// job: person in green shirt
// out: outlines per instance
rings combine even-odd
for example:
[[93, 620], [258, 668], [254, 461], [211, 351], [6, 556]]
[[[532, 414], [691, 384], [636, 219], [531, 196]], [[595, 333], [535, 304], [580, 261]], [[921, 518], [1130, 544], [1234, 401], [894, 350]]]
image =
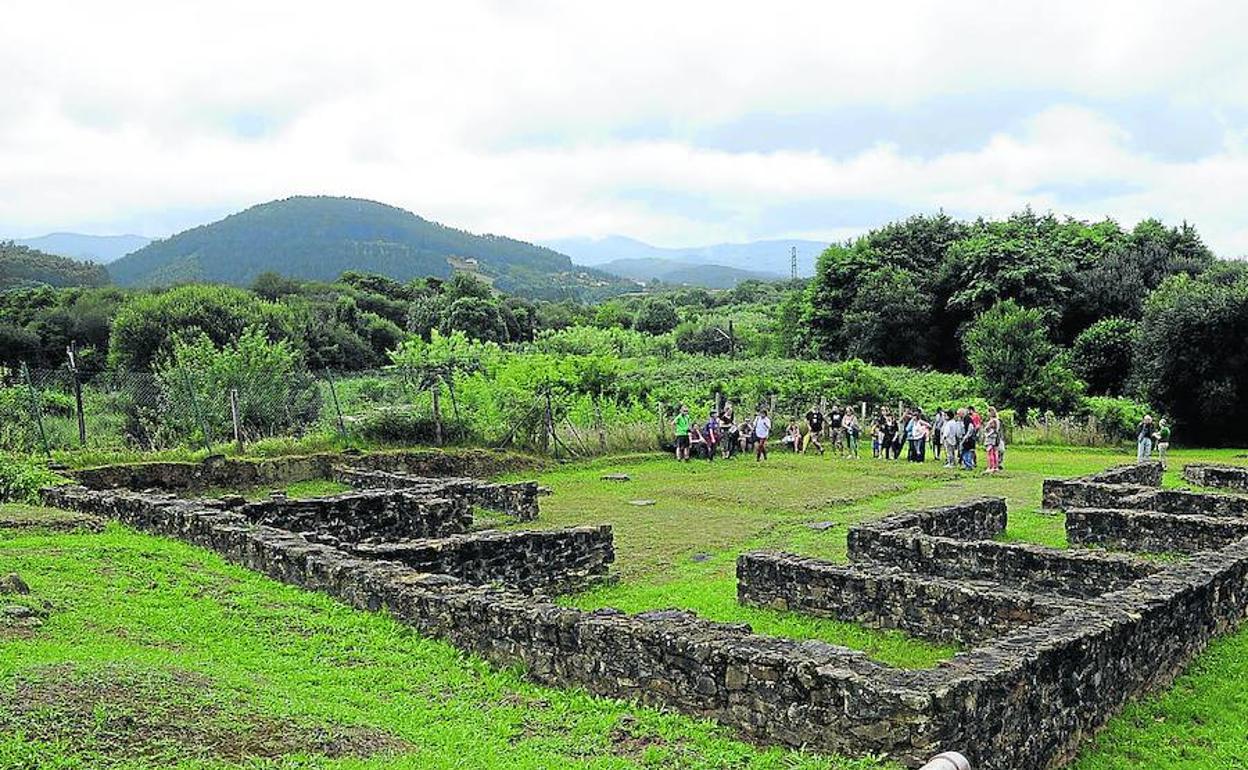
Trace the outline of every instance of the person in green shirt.
[[690, 431], [692, 422], [688, 407], [682, 404], [679, 411], [673, 421], [676, 440], [676, 460], [681, 461], [688, 461], [690, 457]]
[[1171, 432], [1167, 419], [1161, 419], [1157, 433], [1157, 443], [1158, 459], [1165, 470], [1168, 450], [1170, 446]]

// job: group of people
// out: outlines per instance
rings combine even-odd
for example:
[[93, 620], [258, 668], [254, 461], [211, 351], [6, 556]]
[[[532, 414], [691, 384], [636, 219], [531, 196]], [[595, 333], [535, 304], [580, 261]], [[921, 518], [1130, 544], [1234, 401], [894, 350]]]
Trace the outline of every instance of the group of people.
[[[1005, 443], [1002, 422], [995, 408], [988, 408], [986, 419], [972, 406], [954, 410], [938, 409], [930, 421], [919, 409], [906, 410], [898, 417], [887, 407], [881, 407], [867, 429], [872, 437], [872, 456], [877, 459], [900, 459], [904, 447], [909, 461], [921, 463], [926, 460], [929, 442], [936, 460], [943, 458], [945, 467], [971, 470], [978, 466], [978, 449], [982, 444], [987, 456], [987, 474], [1003, 470]], [[726, 459], [740, 453], [753, 453], [758, 462], [766, 459], [773, 426], [768, 410], [760, 407], [752, 419], [736, 422], [734, 405], [728, 401], [721, 411], [711, 410], [705, 422], [694, 420], [687, 405], [682, 405], [673, 421], [677, 460], [688, 461], [695, 455], [712, 461], [718, 455]], [[846, 458], [857, 459], [864, 429], [853, 407], [835, 407], [826, 416], [819, 407], [813, 406], [804, 416], [805, 429], [795, 420], [789, 420], [783, 436], [783, 444], [793, 452], [804, 453], [813, 446], [821, 455], [826, 451], [822, 439], [826, 437], [832, 448]]]

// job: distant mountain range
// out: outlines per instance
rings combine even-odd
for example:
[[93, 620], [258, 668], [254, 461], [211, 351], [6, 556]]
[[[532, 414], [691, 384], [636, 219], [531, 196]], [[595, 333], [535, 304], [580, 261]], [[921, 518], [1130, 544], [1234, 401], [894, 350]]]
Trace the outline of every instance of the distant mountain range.
[[767, 281], [783, 280], [786, 276], [712, 264], [698, 264], [667, 259], [645, 258], [615, 259], [598, 265], [597, 269], [623, 277], [647, 283], [655, 279], [667, 284], [697, 286], [712, 289], [732, 288], [743, 281], [753, 279]]
[[44, 236], [15, 240], [16, 243], [48, 254], [101, 264], [106, 264], [149, 244], [152, 239], [136, 235], [97, 236], [72, 233], [53, 233]]
[[[803, 277], [813, 275], [817, 257], [829, 246], [826, 242], [792, 239], [765, 240], [745, 243], [728, 243], [702, 247], [680, 248], [657, 247], [625, 236], [608, 236], [603, 238], [575, 238], [544, 241], [544, 245], [570, 256], [576, 263], [611, 270], [605, 265], [620, 260], [657, 260], [677, 263], [671, 270], [682, 270], [689, 265], [719, 266], [768, 275], [773, 278], [790, 276], [790, 249], [796, 245], [798, 252], [798, 274]], [[649, 270], [660, 269], [656, 263]]]
[[574, 265], [569, 257], [548, 248], [501, 236], [475, 234], [438, 224], [396, 207], [361, 199], [317, 196], [288, 198], [255, 206], [221, 220], [155, 241], [109, 265], [109, 272], [119, 285], [163, 285], [194, 280], [246, 285], [265, 272], [276, 272], [288, 277], [331, 281], [345, 271], [380, 273], [403, 281], [423, 277], [448, 277], [458, 268], [476, 271], [503, 291], [553, 298], [626, 290], [634, 284], [600, 271]]
[[[429, 276], [445, 278], [457, 271], [473, 271], [501, 290], [531, 297], [593, 299], [628, 291], [656, 279], [667, 284], [729, 289], [744, 280], [780, 280], [790, 276], [790, 248], [797, 246], [799, 275], [810, 275], [825, 243], [800, 240], [773, 240], [692, 248], [660, 248], [623, 236], [565, 239], [538, 245], [498, 235], [479, 235], [439, 224], [393, 206], [355, 198], [300, 196], [260, 204], [214, 222], [155, 241], [137, 235], [101, 236], [60, 233], [15, 242], [33, 251], [21, 255], [23, 283], [39, 280], [33, 274], [64, 276], [46, 281], [54, 285], [106, 283], [104, 272], [42, 258], [51, 255], [108, 265], [107, 274], [120, 286], [150, 286], [199, 281], [248, 285], [265, 271], [293, 278], [330, 281], [349, 270], [384, 274], [402, 281]], [[17, 253], [9, 255], [13, 268]]]

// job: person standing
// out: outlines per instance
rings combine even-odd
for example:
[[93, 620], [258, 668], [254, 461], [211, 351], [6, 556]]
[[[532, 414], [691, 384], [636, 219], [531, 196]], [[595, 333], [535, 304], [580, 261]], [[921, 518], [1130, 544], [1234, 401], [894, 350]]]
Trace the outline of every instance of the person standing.
[[931, 424], [925, 420], [921, 412], [916, 411], [914, 419], [912, 423], [912, 435], [914, 440], [915, 452], [915, 462], [922, 463], [926, 460], [926, 450], [927, 438], [931, 428]]
[[1166, 419], [1162, 418], [1159, 422], [1157, 434], [1158, 441], [1157, 445], [1158, 459], [1162, 466], [1163, 470], [1166, 468], [1167, 456], [1170, 445], [1171, 435], [1171, 429]]
[[842, 432], [843, 414], [839, 406], [833, 405], [831, 413], [829, 416], [829, 441], [832, 448], [838, 453], [843, 455], [843, 443]]
[[976, 464], [975, 449], [978, 442], [980, 433], [979, 428], [973, 420], [972, 415], [968, 413], [962, 422], [965, 430], [960, 450], [962, 465], [965, 470], [973, 470]]
[[716, 412], [711, 411], [703, 430], [703, 435], [706, 445], [707, 457], [708, 461], [713, 461], [718, 450], [722, 435], [719, 420]]
[[848, 456], [853, 459], [858, 459], [859, 453], [859, 449], [860, 427], [857, 416], [852, 409], [846, 408], [843, 420], [843, 427], [845, 431]]
[[1148, 461], [1151, 456], [1154, 429], [1152, 416], [1146, 414], [1137, 429], [1137, 462], [1142, 463]]
[[988, 407], [988, 418], [984, 425], [983, 431], [988, 463], [987, 473], [998, 473], [1001, 469], [1001, 441], [1002, 425], [995, 407]]
[[676, 416], [672, 422], [676, 439], [676, 460], [681, 461], [688, 461], [690, 454], [690, 433], [692, 422], [687, 405], [682, 404]]
[[941, 458], [941, 451], [943, 443], [943, 426], [947, 422], [945, 410], [941, 408], [936, 411], [932, 426], [932, 443], [933, 457], [938, 462]]
[[965, 433], [963, 419], [965, 415], [963, 410], [959, 409], [956, 415], [951, 415], [942, 427], [939, 441], [943, 444], [945, 456], [944, 467], [951, 469], [957, 467], [960, 446]]
[[772, 425], [771, 420], [766, 409], [760, 409], [753, 422], [753, 434], [755, 437], [755, 447], [756, 461], [761, 461], [767, 458], [767, 450], [766, 446]]
[[812, 443], [817, 448], [820, 455], [824, 455], [824, 448], [819, 439], [825, 424], [825, 416], [817, 406], [812, 406], [805, 416], [808, 429], [804, 442], [801, 448], [803, 455]]

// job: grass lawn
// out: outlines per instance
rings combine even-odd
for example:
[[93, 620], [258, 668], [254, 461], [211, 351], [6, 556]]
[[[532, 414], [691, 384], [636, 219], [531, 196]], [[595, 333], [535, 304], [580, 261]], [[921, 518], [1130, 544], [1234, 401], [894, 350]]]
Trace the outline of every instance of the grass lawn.
[[[16, 570], [32, 588], [31, 596], [0, 597], [0, 605], [19, 603], [47, 615], [41, 628], [0, 626], [0, 768], [260, 768], [884, 768], [887, 764], [747, 746], [716, 725], [567, 690], [529, 685], [517, 671], [494, 669], [441, 643], [421, 638], [384, 615], [351, 610], [317, 594], [299, 591], [227, 564], [211, 553], [110, 525], [102, 534], [63, 534], [31, 528], [0, 530], [0, 575]], [[749, 621], [760, 632], [827, 640], [851, 646], [896, 666], [929, 666], [956, 651], [903, 636], [790, 614], [745, 609], [735, 606], [735, 556], [743, 550], [772, 546], [835, 559], [844, 558], [847, 525], [893, 511], [984, 495], [1003, 495], [1011, 502], [1007, 538], [1064, 546], [1061, 519], [1038, 513], [1041, 479], [1086, 473], [1132, 459], [1119, 452], [1050, 448], [1011, 448], [1006, 473], [992, 477], [901, 463], [776, 455], [762, 467], [749, 460], [681, 465], [653, 457], [608, 459], [556, 469], [540, 477], [556, 494], [543, 500], [541, 527], [604, 522], [615, 525], [619, 582], [565, 600], [578, 606], [685, 607], [711, 618]], [[1248, 636], [1248, 630], [1217, 642], [1171, 690], [1130, 706], [1085, 751], [1075, 767], [1086, 770], [1166, 765], [1203, 770], [1248, 767]], [[1174, 467], [1193, 460], [1248, 463], [1232, 451], [1173, 452]], [[600, 475], [629, 473], [631, 481], [601, 481]], [[0, 519], [31, 511], [6, 507]]]

